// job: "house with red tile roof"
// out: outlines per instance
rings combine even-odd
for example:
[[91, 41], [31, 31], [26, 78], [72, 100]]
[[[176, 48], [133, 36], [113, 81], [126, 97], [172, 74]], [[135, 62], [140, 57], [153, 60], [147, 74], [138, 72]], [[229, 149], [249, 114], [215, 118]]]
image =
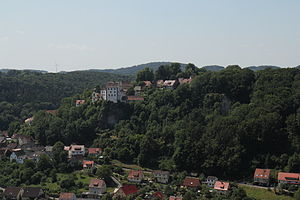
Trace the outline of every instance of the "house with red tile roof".
[[165, 89], [169, 89], [172, 90], [176, 88], [178, 84], [178, 81], [176, 80], [165, 80], [163, 84], [163, 88]]
[[196, 188], [200, 186], [200, 180], [199, 178], [191, 177], [185, 177], [185, 180], [184, 178], [182, 186], [187, 187]]
[[73, 193], [61, 193], [59, 197], [59, 200], [76, 200], [77, 199], [75, 194]]
[[140, 101], [144, 101], [144, 98], [140, 96], [127, 96], [127, 102], [133, 102]]
[[72, 144], [74, 145], [66, 146], [63, 148], [65, 149], [63, 150], [68, 151], [68, 158], [79, 157], [83, 157], [85, 154], [85, 149], [84, 145], [76, 145]]
[[94, 161], [83, 160], [83, 169], [90, 169], [94, 167]]
[[93, 156], [97, 156], [101, 154], [102, 153], [102, 149], [100, 148], [88, 148], [88, 155]]
[[230, 188], [230, 186], [229, 182], [217, 181], [216, 181], [214, 186], [214, 190], [215, 190], [220, 193], [224, 193], [223, 194], [228, 192]]
[[145, 87], [149, 87], [153, 84], [152, 83], [151, 81], [143, 81], [143, 82], [145, 86]]
[[192, 79], [191, 77], [187, 79], [183, 78], [179, 78], [178, 80], [180, 85], [183, 84], [187, 84], [191, 83]]
[[142, 182], [142, 181], [144, 178], [143, 172], [140, 170], [131, 170], [129, 173], [127, 178], [129, 182], [139, 183]]
[[138, 187], [137, 189], [136, 185], [124, 185], [118, 189], [114, 196], [116, 198], [125, 198], [130, 195], [136, 194], [138, 191]]
[[84, 104], [85, 102], [85, 100], [77, 100], [75, 101], [76, 107], [77, 107]]
[[106, 192], [106, 184], [104, 180], [96, 179], [91, 179], [89, 186], [89, 194], [91, 194], [95, 195], [96, 198], [97, 196], [102, 194]]
[[271, 170], [269, 169], [263, 169], [257, 168], [255, 171], [253, 179], [254, 179], [254, 183], [262, 184], [267, 185], [269, 185], [270, 181], [270, 174]]
[[278, 177], [277, 179], [279, 183], [289, 184], [293, 184], [298, 185], [300, 184], [300, 174], [296, 173], [290, 173], [280, 172], [278, 173]]

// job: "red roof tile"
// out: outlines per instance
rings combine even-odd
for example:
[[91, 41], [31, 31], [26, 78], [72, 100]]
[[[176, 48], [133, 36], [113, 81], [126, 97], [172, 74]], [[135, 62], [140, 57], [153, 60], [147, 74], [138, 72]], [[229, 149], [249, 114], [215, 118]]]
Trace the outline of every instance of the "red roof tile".
[[229, 185], [230, 185], [228, 182], [216, 181], [214, 187], [215, 190], [226, 191], [229, 189]]
[[83, 168], [89, 167], [93, 167], [94, 165], [94, 161], [91, 161], [83, 160]]
[[92, 188], [102, 188], [106, 186], [105, 181], [104, 180], [96, 179], [92, 179], [90, 182], [89, 187]]
[[131, 194], [137, 193], [138, 191], [138, 187], [137, 189], [136, 185], [125, 185], [121, 187], [121, 189], [126, 196], [130, 195]]
[[254, 176], [254, 178], [269, 179], [270, 175], [270, 169], [261, 169], [257, 168], [255, 171]]
[[278, 180], [285, 181], [296, 182], [294, 183], [300, 184], [300, 174], [296, 173], [291, 173], [279, 172], [278, 175]]
[[129, 96], [128, 95], [127, 100], [132, 101], [144, 101], [144, 98], [140, 96]]
[[61, 193], [59, 197], [60, 200], [64, 200], [71, 199], [76, 195], [73, 193]]
[[134, 178], [138, 177], [142, 178], [143, 174], [144, 173], [140, 170], [136, 171], [137, 170], [131, 170], [129, 173], [128, 178], [131, 179], [129, 178]]
[[199, 178], [187, 177], [186, 177], [183, 182], [183, 186], [190, 187], [198, 187], [200, 186], [200, 182]]
[[103, 151], [102, 150], [101, 148], [88, 148], [88, 154], [99, 154]]

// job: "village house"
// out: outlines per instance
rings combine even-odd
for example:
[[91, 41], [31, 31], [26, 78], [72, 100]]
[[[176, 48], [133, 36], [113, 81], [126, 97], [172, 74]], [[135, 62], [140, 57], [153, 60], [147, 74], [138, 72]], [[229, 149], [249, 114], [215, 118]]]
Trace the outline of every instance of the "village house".
[[140, 101], [144, 101], [144, 98], [140, 96], [127, 96], [127, 102], [133, 102]]
[[85, 104], [85, 100], [76, 100], [75, 103], [76, 107], [80, 106], [81, 105]]
[[88, 148], [88, 155], [91, 156], [97, 156], [101, 155], [102, 151], [102, 149], [100, 148]]
[[179, 197], [171, 196], [170, 195], [169, 200], [183, 200], [183, 197]]
[[254, 183], [262, 184], [265, 185], [269, 185], [270, 181], [270, 171], [272, 170], [268, 169], [261, 169], [257, 168], [255, 171], [254, 176]]
[[14, 161], [20, 164], [23, 164], [25, 159], [26, 159], [26, 157], [25, 152], [21, 149], [13, 149], [11, 154], [10, 157], [10, 162]]
[[157, 182], [166, 184], [166, 182], [167, 184], [169, 179], [170, 173], [168, 171], [164, 171], [156, 170], [158, 171], [154, 171], [153, 174], [154, 177]]
[[75, 194], [73, 193], [61, 193], [59, 197], [59, 200], [76, 200], [77, 199]]
[[23, 192], [23, 189], [20, 187], [7, 187], [2, 194], [2, 198], [5, 200], [17, 200], [21, 199], [21, 196]]
[[29, 125], [31, 125], [34, 119], [35, 118], [32, 117], [25, 119], [24, 122], [25, 123]]
[[103, 99], [104, 100], [108, 101], [112, 101], [112, 102], [116, 103], [119, 101], [124, 101], [124, 97], [126, 97], [126, 93], [129, 88], [132, 87], [132, 84], [124, 82], [108, 82], [105, 87], [105, 88], [100, 91], [102, 92], [100, 92]]
[[192, 79], [191, 76], [189, 79], [181, 78], [178, 79], [180, 85], [184, 84], [188, 84], [191, 83]]
[[114, 195], [114, 198], [125, 198], [130, 195], [134, 194], [138, 192], [138, 187], [137, 189], [136, 185], [124, 185], [118, 189]]
[[44, 193], [42, 189], [39, 187], [24, 187], [23, 190], [23, 192], [21, 196], [22, 198], [22, 200], [33, 200], [42, 199], [40, 198], [44, 197]]
[[96, 198], [97, 196], [105, 193], [106, 191], [106, 184], [104, 180], [97, 179], [93, 179], [90, 181], [89, 188], [89, 194], [91, 195], [95, 195]]
[[84, 145], [69, 145], [71, 146], [66, 146], [65, 145], [64, 150], [68, 151], [68, 158], [71, 158], [69, 159], [74, 158], [83, 159], [83, 158], [85, 154], [85, 149]]
[[205, 181], [204, 183], [208, 185], [207, 186], [210, 188], [213, 188], [215, 184], [216, 181], [218, 181], [218, 178], [214, 176], [208, 176]]
[[214, 190], [215, 190], [219, 193], [224, 194], [228, 192], [230, 188], [230, 186], [229, 182], [216, 181], [214, 186]]
[[178, 81], [176, 80], [165, 80], [163, 84], [163, 88], [165, 89], [169, 89], [172, 90], [176, 88], [178, 84]]
[[92, 169], [94, 166], [94, 161], [83, 160], [83, 169]]
[[300, 174], [296, 173], [291, 173], [279, 172], [278, 175], [278, 183], [289, 184], [299, 185], [300, 183]]
[[128, 181], [131, 182], [137, 183], [141, 183], [144, 177], [143, 172], [140, 170], [131, 170], [128, 175]]
[[145, 87], [149, 87], [152, 86], [152, 82], [150, 81], [143, 81]]
[[200, 180], [199, 178], [189, 177], [185, 177], [184, 181], [183, 182], [182, 186], [187, 187], [194, 188], [198, 188], [200, 185]]
[[135, 86], [134, 88], [135, 96], [139, 96], [140, 95], [142, 90], [142, 86]]

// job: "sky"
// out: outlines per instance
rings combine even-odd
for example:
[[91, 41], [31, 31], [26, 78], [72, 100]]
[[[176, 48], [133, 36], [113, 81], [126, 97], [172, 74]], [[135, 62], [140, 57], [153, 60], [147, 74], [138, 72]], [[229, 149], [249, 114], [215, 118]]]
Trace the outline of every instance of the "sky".
[[300, 0], [154, 0], [25, 0], [1, 0], [0, 5], [0, 68], [27, 69], [40, 69], [50, 71], [65, 71], [89, 69], [117, 68], [158, 61], [166, 61], [188, 63], [193, 63], [199, 67], [207, 65], [223, 65], [237, 64], [243, 67], [258, 65], [273, 65], [285, 67], [294, 67], [300, 64]]

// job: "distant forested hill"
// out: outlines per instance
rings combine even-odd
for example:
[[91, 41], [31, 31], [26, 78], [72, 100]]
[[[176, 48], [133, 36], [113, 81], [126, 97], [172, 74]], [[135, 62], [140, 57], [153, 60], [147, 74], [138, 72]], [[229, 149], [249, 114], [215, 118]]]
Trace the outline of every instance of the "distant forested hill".
[[[129, 67], [127, 67], [116, 69], [103, 69], [105, 70], [92, 69], [89, 71], [98, 71], [112, 73], [117, 74], [130, 75], [134, 75], [139, 71], [147, 67], [155, 71], [160, 67], [158, 66], [167, 65], [171, 64], [171, 62], [152, 62], [150, 63], [142, 64]], [[183, 70], [186, 64], [181, 64], [182, 68]]]
[[22, 120], [30, 116], [34, 111], [42, 109], [55, 109], [59, 106], [62, 99], [82, 92], [87, 89], [91, 89], [97, 85], [102, 85], [108, 81], [119, 80], [131, 80], [132, 77], [101, 72], [93, 72], [85, 71], [71, 72], [62, 74], [48, 73], [43, 73], [28, 71], [9, 70], [4, 73], [0, 73], [0, 130], [4, 130], [8, 128], [8, 124], [12, 121], [17, 120]]

